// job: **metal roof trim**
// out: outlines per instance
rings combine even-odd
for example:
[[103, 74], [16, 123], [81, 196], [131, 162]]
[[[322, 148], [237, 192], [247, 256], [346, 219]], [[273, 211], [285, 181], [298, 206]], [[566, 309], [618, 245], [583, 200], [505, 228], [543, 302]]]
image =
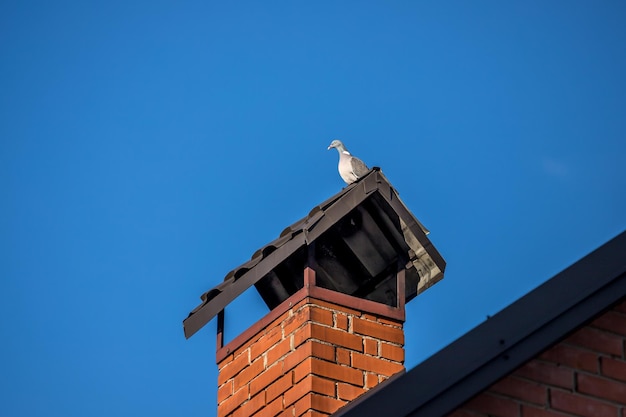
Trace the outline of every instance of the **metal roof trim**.
[[373, 389], [338, 411], [335, 415], [340, 417], [409, 416], [432, 417], [446, 415], [521, 365], [575, 330], [626, 296], [626, 231], [619, 235], [527, 294], [435, 354], [391, 383]]

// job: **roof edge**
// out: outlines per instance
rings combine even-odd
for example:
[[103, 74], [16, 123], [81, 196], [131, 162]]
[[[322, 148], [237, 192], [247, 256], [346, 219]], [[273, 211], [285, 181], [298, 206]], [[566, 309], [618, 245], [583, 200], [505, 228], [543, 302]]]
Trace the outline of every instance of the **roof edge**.
[[343, 417], [363, 417], [384, 415], [405, 416], [440, 416], [449, 413], [495, 382], [613, 305], [626, 295], [626, 231], [622, 233], [578, 261], [429, 358], [392, 383], [375, 388], [338, 411], [335, 415]]

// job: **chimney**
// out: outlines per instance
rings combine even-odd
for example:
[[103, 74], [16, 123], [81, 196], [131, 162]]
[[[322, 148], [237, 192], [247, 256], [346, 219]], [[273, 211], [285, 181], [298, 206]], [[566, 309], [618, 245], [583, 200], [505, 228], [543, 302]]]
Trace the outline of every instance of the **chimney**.
[[[444, 277], [445, 262], [426, 236], [428, 232], [404, 205], [391, 185], [377, 167], [368, 175], [314, 208], [308, 216], [284, 230], [279, 238], [258, 250], [249, 261], [229, 273], [221, 284], [201, 296], [202, 302], [183, 322], [186, 337], [190, 337], [211, 319], [217, 317], [217, 361], [219, 372], [217, 384], [218, 416], [327, 416], [392, 376], [404, 371], [404, 337], [405, 303]], [[225, 306], [253, 284], [271, 312], [224, 346]]]

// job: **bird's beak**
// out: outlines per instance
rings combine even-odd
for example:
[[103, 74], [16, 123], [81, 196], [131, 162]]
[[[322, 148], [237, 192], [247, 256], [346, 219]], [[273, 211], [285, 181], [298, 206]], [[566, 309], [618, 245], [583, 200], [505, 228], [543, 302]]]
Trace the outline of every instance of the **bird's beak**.
[[328, 146], [327, 150], [329, 150], [334, 147], [331, 145], [329, 146]]

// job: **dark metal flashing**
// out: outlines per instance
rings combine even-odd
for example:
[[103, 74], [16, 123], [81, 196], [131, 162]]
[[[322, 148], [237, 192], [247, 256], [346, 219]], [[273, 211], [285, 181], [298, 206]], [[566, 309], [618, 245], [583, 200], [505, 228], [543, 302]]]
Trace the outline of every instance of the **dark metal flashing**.
[[438, 417], [446, 415], [497, 381], [626, 297], [626, 231], [619, 235], [526, 295], [394, 381], [375, 388], [338, 411], [335, 416], [347, 417], [402, 416]]
[[[361, 261], [360, 266], [377, 279], [371, 281], [372, 300], [378, 301], [393, 284], [386, 276], [393, 276], [394, 272], [385, 270], [398, 255], [407, 273], [403, 277], [407, 283], [405, 297], [407, 302], [441, 279], [445, 268], [445, 262], [426, 236], [428, 230], [413, 216], [400, 199], [396, 191], [377, 167], [361, 179], [312, 209], [308, 215], [285, 229], [278, 238], [256, 251], [250, 260], [227, 274], [222, 283], [202, 295], [202, 303], [192, 311], [183, 322], [185, 337], [190, 337], [219, 313], [231, 302], [254, 284], [271, 310], [303, 287], [302, 275], [304, 268], [317, 258], [315, 250], [323, 251], [333, 249], [334, 240], [327, 237], [342, 227], [348, 215], [365, 218], [361, 231], [352, 238], [348, 235], [343, 235], [338, 250], [348, 250]], [[342, 291], [337, 285], [347, 284], [333, 279], [336, 273], [347, 271], [330, 258], [321, 256], [321, 260], [329, 260], [326, 265], [315, 265], [319, 270], [318, 281], [319, 287]], [[380, 252], [367, 252], [362, 242], [369, 239], [370, 247]], [[395, 260], [390, 268], [395, 268]]]

